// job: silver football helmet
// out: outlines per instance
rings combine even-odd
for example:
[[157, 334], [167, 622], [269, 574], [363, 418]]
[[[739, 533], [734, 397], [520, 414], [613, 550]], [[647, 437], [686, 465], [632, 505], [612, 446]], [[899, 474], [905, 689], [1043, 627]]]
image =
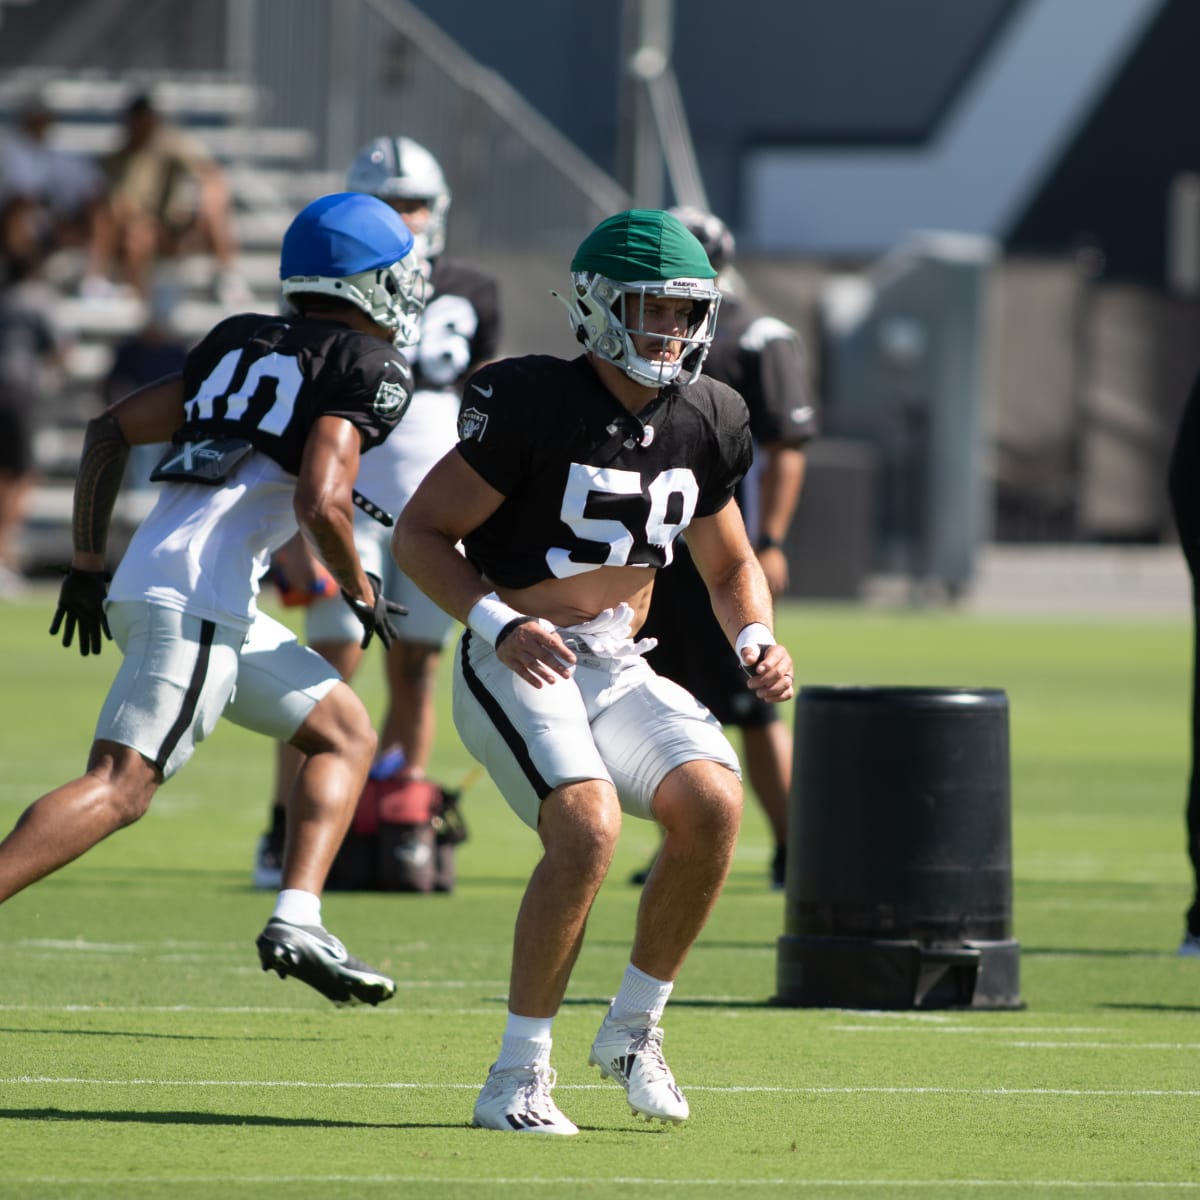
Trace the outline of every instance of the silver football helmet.
[[719, 273], [732, 264], [735, 253], [735, 239], [725, 222], [715, 215], [701, 208], [689, 205], [672, 207], [668, 211], [682, 222], [701, 244], [713, 268]]
[[[564, 304], [577, 338], [594, 356], [607, 361], [643, 387], [660, 388], [679, 379], [686, 385], [698, 379], [713, 338], [721, 295], [714, 283], [716, 272], [699, 241], [678, 218], [665, 210], [631, 209], [604, 219], [580, 244], [571, 262], [571, 286], [567, 298], [554, 293]], [[689, 299], [686, 327], [669, 333], [646, 329], [646, 300], [658, 297]], [[669, 360], [665, 354], [639, 355], [634, 338], [651, 339], [664, 349], [672, 343], [682, 343], [681, 353]]]
[[[567, 309], [578, 340], [600, 358], [613, 364], [640, 385], [657, 389], [677, 380], [689, 385], [699, 377], [714, 334], [720, 294], [710, 279], [690, 277], [622, 283], [592, 271], [572, 271], [569, 297], [558, 296]], [[644, 305], [647, 296], [686, 297], [694, 302], [685, 335], [647, 334], [644, 328]], [[683, 353], [674, 361], [644, 357], [637, 353], [633, 335], [653, 337], [660, 342], [683, 341]]]
[[433, 259], [443, 252], [445, 244], [445, 228], [452, 196], [438, 161], [427, 149], [411, 139], [402, 137], [378, 137], [360, 150], [347, 170], [346, 187], [351, 191], [367, 193], [387, 201], [403, 199], [428, 201], [431, 217], [425, 229], [415, 235], [418, 254], [427, 259]]

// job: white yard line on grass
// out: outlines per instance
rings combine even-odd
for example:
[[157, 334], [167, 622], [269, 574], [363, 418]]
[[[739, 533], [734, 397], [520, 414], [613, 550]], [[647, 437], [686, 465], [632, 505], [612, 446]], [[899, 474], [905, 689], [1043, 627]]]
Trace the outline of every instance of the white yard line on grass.
[[[996, 1097], [1037, 1096], [1200, 1098], [1200, 1089], [1162, 1089], [1140, 1088], [1106, 1089], [1044, 1088], [970, 1088], [915, 1086], [806, 1086], [794, 1087], [758, 1085], [709, 1086], [689, 1084], [688, 1091], [721, 1094], [861, 1095], [874, 1094], [899, 1095], [955, 1095]], [[478, 1090], [479, 1083], [261, 1080], [187, 1080], [142, 1078], [120, 1079], [101, 1079], [78, 1077], [18, 1076], [0, 1079], [0, 1085], [89, 1085], [111, 1087], [151, 1086], [158, 1087], [267, 1088], [378, 1090]], [[579, 1084], [559, 1083], [560, 1090], [611, 1090], [610, 1084]]]

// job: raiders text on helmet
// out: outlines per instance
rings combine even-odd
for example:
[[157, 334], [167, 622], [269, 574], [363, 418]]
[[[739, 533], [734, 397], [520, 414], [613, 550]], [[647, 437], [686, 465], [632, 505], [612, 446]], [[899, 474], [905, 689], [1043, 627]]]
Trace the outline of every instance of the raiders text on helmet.
[[[698, 378], [713, 337], [720, 294], [712, 282], [716, 273], [699, 242], [676, 217], [662, 210], [629, 210], [601, 222], [579, 247], [571, 264], [572, 285], [569, 298], [561, 297], [578, 340], [599, 357], [612, 363], [641, 386], [660, 387], [681, 378], [687, 384]], [[642, 314], [647, 296], [686, 297], [694, 301], [686, 332], [680, 336], [645, 332]], [[656, 337], [662, 342], [683, 341], [683, 354], [673, 362], [637, 354], [633, 335]]]

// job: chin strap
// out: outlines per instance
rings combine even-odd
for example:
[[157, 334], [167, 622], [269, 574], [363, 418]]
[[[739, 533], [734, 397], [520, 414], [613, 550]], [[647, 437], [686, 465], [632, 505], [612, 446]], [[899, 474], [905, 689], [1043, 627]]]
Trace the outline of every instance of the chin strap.
[[583, 322], [576, 308], [571, 301], [551, 288], [550, 294], [562, 304], [567, 312], [569, 324], [576, 339], [583, 346], [587, 347], [587, 337]]

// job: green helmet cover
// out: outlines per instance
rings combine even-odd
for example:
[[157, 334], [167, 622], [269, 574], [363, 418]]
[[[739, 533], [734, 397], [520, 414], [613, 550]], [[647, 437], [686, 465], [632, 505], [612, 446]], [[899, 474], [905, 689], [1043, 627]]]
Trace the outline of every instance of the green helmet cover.
[[637, 282], [685, 278], [710, 279], [716, 276], [701, 243], [676, 216], [664, 210], [633, 209], [615, 215], [601, 222], [581, 243], [571, 263], [571, 272], [593, 272], [617, 282]]

